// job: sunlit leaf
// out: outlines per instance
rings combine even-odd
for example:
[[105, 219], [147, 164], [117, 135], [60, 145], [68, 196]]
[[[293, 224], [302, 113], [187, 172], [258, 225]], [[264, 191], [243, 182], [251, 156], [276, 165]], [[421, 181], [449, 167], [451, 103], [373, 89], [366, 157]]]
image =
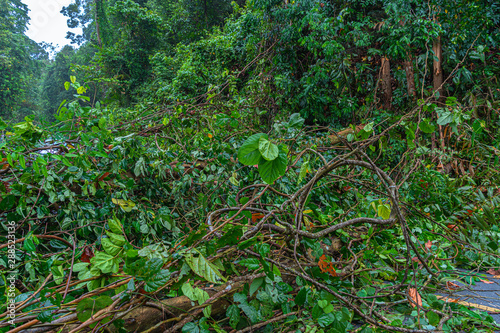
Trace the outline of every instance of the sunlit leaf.
[[258, 164], [261, 159], [261, 153], [259, 150], [259, 142], [260, 138], [268, 139], [267, 135], [263, 133], [259, 133], [251, 136], [245, 141], [238, 151], [238, 158], [239, 162], [245, 165], [253, 165]]
[[208, 281], [214, 283], [220, 283], [221, 280], [226, 281], [226, 280], [215, 265], [208, 261], [202, 254], [195, 250], [199, 254], [196, 256], [194, 256], [190, 253], [186, 254], [184, 257], [187, 263], [194, 272], [201, 277], [205, 278]]

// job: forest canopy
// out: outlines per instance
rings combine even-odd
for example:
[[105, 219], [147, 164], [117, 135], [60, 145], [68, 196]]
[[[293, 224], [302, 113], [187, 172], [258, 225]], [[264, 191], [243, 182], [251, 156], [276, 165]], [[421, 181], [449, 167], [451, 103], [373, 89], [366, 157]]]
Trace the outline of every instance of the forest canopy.
[[499, 283], [500, 271], [500, 81], [500, 5], [497, 1], [433, 0], [331, 0], [75, 0], [61, 9], [69, 28], [81, 28], [82, 34], [67, 33], [68, 44], [55, 53], [51, 45], [38, 44], [25, 35], [30, 15], [22, 0], [0, 0], [0, 269], [0, 332], [366, 332], [495, 332], [500, 326], [493, 316], [500, 309], [479, 307], [451, 298], [450, 293], [466, 285]]

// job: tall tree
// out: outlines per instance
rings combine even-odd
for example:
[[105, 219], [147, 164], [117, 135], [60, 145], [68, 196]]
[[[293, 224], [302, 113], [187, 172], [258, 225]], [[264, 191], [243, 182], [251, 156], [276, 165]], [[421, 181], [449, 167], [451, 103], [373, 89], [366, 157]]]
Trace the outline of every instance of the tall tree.
[[89, 40], [95, 28], [96, 27], [92, 24], [92, 2], [95, 0], [76, 0], [67, 6], [62, 8], [61, 13], [68, 17], [67, 23], [68, 27], [72, 29], [77, 28], [82, 28], [82, 35], [76, 35], [75, 33], [68, 31], [66, 38], [71, 40], [71, 43], [74, 44], [80, 45]]
[[19, 0], [0, 0], [0, 117], [12, 118], [19, 109], [23, 103], [27, 102], [27, 92], [30, 88], [30, 80], [38, 69], [35, 58], [43, 57], [43, 50], [33, 41], [24, 34], [26, 30], [29, 19], [27, 6]]
[[63, 100], [68, 100], [72, 98], [73, 92], [68, 91], [64, 88], [64, 84], [66, 81], [70, 81], [70, 77], [71, 65], [75, 57], [75, 49], [67, 44], [57, 54], [55, 58], [51, 63], [46, 72], [42, 87], [43, 96], [46, 103], [45, 108], [47, 117], [51, 117], [55, 112]]
[[443, 75], [442, 64], [443, 60], [442, 47], [441, 36], [437, 36], [433, 41], [432, 52], [433, 50], [433, 87], [437, 94], [439, 99], [443, 99]]

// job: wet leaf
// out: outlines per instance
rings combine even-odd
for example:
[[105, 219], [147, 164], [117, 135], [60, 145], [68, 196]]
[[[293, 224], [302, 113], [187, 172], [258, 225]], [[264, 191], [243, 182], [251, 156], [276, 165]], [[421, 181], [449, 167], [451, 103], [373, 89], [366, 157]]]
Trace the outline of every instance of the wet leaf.
[[411, 287], [411, 288], [408, 289], [408, 297], [410, 301], [410, 303], [412, 307], [416, 307], [418, 305], [420, 308], [422, 305], [422, 301], [421, 297], [416, 288]]

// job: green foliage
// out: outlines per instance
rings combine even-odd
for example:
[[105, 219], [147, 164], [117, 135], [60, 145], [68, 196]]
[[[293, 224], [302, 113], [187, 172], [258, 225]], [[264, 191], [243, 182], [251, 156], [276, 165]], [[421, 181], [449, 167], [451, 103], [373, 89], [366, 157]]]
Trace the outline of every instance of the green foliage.
[[9, 119], [15, 118], [21, 119], [25, 116], [33, 114], [35, 110], [39, 109], [39, 77], [41, 73], [42, 62], [46, 60], [47, 54], [42, 48], [24, 34], [26, 30], [29, 19], [27, 6], [19, 0], [2, 0], [0, 3], [0, 35], [0, 63], [0, 116]]
[[220, 274], [219, 268], [210, 262], [197, 250], [197, 257], [190, 253], [186, 253], [184, 256], [186, 262], [193, 271], [195, 273], [201, 277], [205, 278], [208, 281], [214, 283], [219, 283], [220, 280], [227, 281], [221, 273]]
[[243, 144], [238, 151], [238, 158], [241, 163], [245, 165], [253, 165], [257, 167], [260, 175], [266, 183], [271, 184], [277, 179], [285, 174], [287, 166], [287, 148], [283, 145], [278, 146], [270, 141], [268, 139], [268, 135], [261, 133], [250, 136]]
[[[13, 292], [18, 303], [33, 296], [17, 314], [20, 323], [33, 315], [47, 324], [73, 311], [82, 323], [115, 302], [119, 305], [90, 326], [99, 329], [111, 324], [125, 332], [131, 323], [121, 319], [122, 313], [151, 299], [188, 298], [192, 308], [183, 310], [180, 332], [239, 331], [265, 322], [264, 331], [348, 332], [356, 329], [369, 333], [379, 325], [434, 331], [446, 315], [442, 329], [447, 332], [493, 330], [492, 317], [434, 296], [450, 281], [476, 282], [485, 275], [468, 276], [456, 268], [499, 267], [499, 152], [498, 31], [499, 7], [494, 2], [406, 1], [248, 1], [244, 6], [223, 0], [211, 1], [78, 0], [63, 9], [71, 27], [84, 26], [83, 36], [67, 36], [81, 48], [64, 47], [51, 61], [23, 35], [27, 22], [26, 7], [18, 0], [0, 0], [2, 65], [7, 69], [0, 73], [0, 98], [3, 116], [18, 122], [0, 122], [0, 226], [20, 238], [12, 255], [5, 246], [0, 253], [0, 266], [18, 270], [19, 282]], [[433, 43], [439, 35], [443, 44], [444, 98], [426, 98], [434, 93]], [[382, 108], [381, 57], [390, 59], [391, 109]], [[0, 284], [1, 313], [7, 311], [7, 273], [2, 272]], [[20, 101], [31, 89], [35, 92], [33, 99], [41, 104], [28, 113]], [[408, 299], [412, 288], [417, 287], [422, 303], [416, 310]], [[415, 77], [415, 96], [408, 92], [410, 67]], [[229, 306], [222, 311], [212, 311], [223, 296]], [[373, 314], [381, 314], [375, 323], [365, 322]]]
[[[13, 126], [1, 123], [1, 128], [10, 132], [1, 152], [14, 176], [0, 187], [2, 219], [22, 224], [26, 216], [38, 219], [20, 247], [31, 255], [20, 257], [18, 268], [28, 281], [38, 282], [53, 274], [47, 288], [52, 291], [65, 284], [70, 267], [78, 285], [68, 293], [66, 303], [75, 298], [80, 322], [111, 304], [109, 299], [126, 301], [141, 293], [165, 293], [173, 297], [184, 295], [200, 307], [210, 298], [206, 283], [219, 287], [234, 286], [235, 274], [260, 275], [232, 295], [232, 304], [225, 311], [227, 324], [237, 330], [274, 318], [277, 310], [287, 314], [300, 311], [308, 316], [290, 315], [278, 323], [293, 328], [317, 325], [318, 329], [344, 331], [354, 329], [353, 321], [361, 320], [343, 303], [298, 277], [295, 282], [288, 280], [279, 267], [268, 262], [287, 241], [283, 238], [271, 239], [264, 229], [242, 243], [239, 239], [252, 230], [254, 205], [237, 212], [225, 208], [249, 203], [251, 198], [241, 189], [265, 181], [278, 191], [291, 195], [325, 163], [311, 142], [326, 139], [321, 134], [312, 136], [299, 115], [294, 114], [275, 121], [268, 132], [249, 135], [248, 124], [257, 124], [260, 116], [252, 111], [232, 109], [226, 113], [211, 109], [220, 105], [218, 99], [197, 109], [197, 115], [189, 115], [183, 104], [160, 114], [154, 108], [144, 120], [136, 120], [148, 108], [143, 106], [126, 109], [87, 105], [86, 87], [71, 75], [63, 88], [74, 94], [74, 99], [61, 103], [53, 127], [41, 127], [31, 118]], [[437, 238], [431, 231], [439, 225], [457, 224], [459, 230], [486, 251], [499, 251], [494, 242], [500, 237], [496, 223], [500, 202], [492, 190], [486, 195], [476, 189], [471, 179], [467, 186], [430, 166], [411, 173], [412, 181], [401, 187], [401, 198], [439, 221], [432, 224], [423, 217], [408, 219], [413, 237], [423, 243]], [[335, 256], [354, 259], [344, 246], [338, 254], [325, 251], [333, 243], [328, 236], [315, 240], [303, 238], [297, 249], [299, 255], [310, 263], [304, 270], [334, 290], [363, 297], [373, 296], [384, 286], [404, 278], [397, 266], [404, 263], [406, 245], [398, 225], [377, 229], [368, 224], [354, 234], [355, 229], [339, 230], [335, 235], [355, 253], [362, 266], [351, 280], [335, 276], [321, 265], [333, 264]], [[377, 191], [366, 193], [347, 187], [351, 168], [343, 167], [331, 174], [339, 179], [331, 186], [332, 178], [325, 178], [316, 185], [301, 209], [304, 216], [302, 231], [323, 230], [334, 223], [335, 216], [344, 219], [360, 217], [388, 219], [394, 207]], [[434, 323], [439, 319], [428, 311], [419, 316], [400, 294], [384, 296], [383, 304], [398, 302], [402, 306], [385, 313], [395, 325], [411, 328]], [[200, 310], [204, 318], [186, 324], [181, 330], [193, 331], [219, 327], [209, 303]], [[74, 233], [76, 247], [75, 262], [71, 265], [72, 249], [65, 244], [40, 238], [46, 229], [52, 232]], [[373, 138], [379, 130], [376, 123], [369, 122], [347, 139], [353, 146]], [[457, 256], [458, 263], [473, 265], [483, 261], [491, 265], [499, 264], [495, 257], [471, 251]], [[464, 118], [456, 124], [457, 129], [477, 141], [485, 127]], [[463, 320], [448, 323], [450, 329], [461, 329], [481, 317], [464, 308], [455, 308]], [[293, 209], [273, 213], [281, 220], [267, 224], [282, 229], [293, 230]], [[455, 254], [454, 243], [432, 243], [432, 255], [443, 259]], [[268, 207], [280, 207], [287, 197], [266, 191], [259, 200]], [[397, 153], [380, 138], [367, 153], [382, 156]], [[421, 149], [423, 157], [432, 131], [422, 131], [421, 137], [414, 136], [415, 154]], [[446, 303], [422, 292], [426, 309], [441, 309]], [[377, 176], [359, 169], [355, 180], [377, 186]], [[407, 136], [423, 127], [407, 120], [397, 130]], [[424, 271], [417, 270], [406, 282], [422, 284], [430, 278]], [[465, 204], [480, 207], [469, 216], [460, 212]], [[335, 159], [336, 151], [327, 149], [320, 154], [328, 161]], [[442, 278], [451, 278], [454, 265], [446, 260], [447, 271]], [[48, 309], [58, 311], [62, 301], [53, 300]], [[438, 126], [437, 120], [428, 118], [425, 129]], [[41, 257], [52, 251], [64, 251], [59, 256]], [[42, 311], [39, 318], [50, 322], [50, 316]], [[305, 145], [311, 147], [298, 154], [293, 151]], [[489, 233], [492, 240], [480, 236], [478, 230]], [[222, 237], [211, 239], [207, 234], [223, 233]], [[246, 256], [244, 250], [255, 251], [256, 255]], [[406, 314], [411, 320], [403, 325], [402, 319]], [[88, 291], [99, 295], [86, 299]], [[453, 113], [464, 112], [458, 104]], [[425, 110], [434, 110], [437, 106], [427, 105]], [[477, 163], [477, 170], [488, 168]], [[220, 215], [209, 215], [220, 208]], [[234, 223], [221, 224], [231, 218]], [[138, 134], [154, 131], [152, 135]], [[31, 256], [41, 256], [36, 261]]]
[[77, 308], [78, 314], [78, 318], [82, 323], [89, 319], [92, 315], [101, 310], [107, 307], [113, 303], [113, 300], [108, 296], [102, 296], [95, 298], [90, 298], [84, 299], [78, 303]]

